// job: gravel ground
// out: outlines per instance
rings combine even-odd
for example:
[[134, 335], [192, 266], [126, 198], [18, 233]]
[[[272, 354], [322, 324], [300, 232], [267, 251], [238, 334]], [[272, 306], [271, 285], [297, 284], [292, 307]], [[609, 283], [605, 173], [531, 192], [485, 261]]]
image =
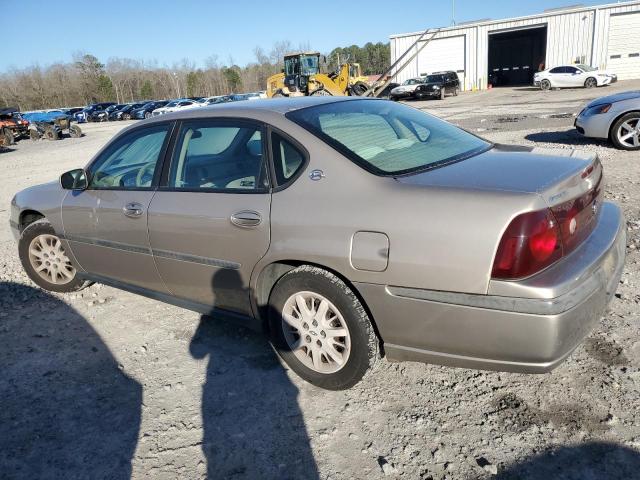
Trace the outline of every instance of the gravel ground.
[[[640, 153], [618, 152], [605, 143], [582, 140], [572, 132], [572, 117], [586, 100], [615, 91], [639, 88], [640, 82], [622, 82], [605, 89], [543, 92], [516, 88], [464, 94], [447, 100], [411, 103], [497, 142], [597, 151], [603, 162], [607, 178], [606, 196], [622, 205], [628, 222], [628, 257], [621, 283], [604, 321], [564, 364], [548, 375], [530, 375], [484, 372], [411, 363], [380, 362], [373, 373], [350, 391], [327, 393], [301, 381], [279, 363], [265, 338], [252, 332], [138, 296], [99, 285], [71, 295], [51, 295], [33, 287], [21, 269], [8, 227], [0, 228], [0, 414], [0, 478], [154, 478], [376, 479], [381, 478], [436, 479], [514, 478], [615, 479], [640, 477], [640, 342], [636, 331], [640, 309]], [[22, 142], [0, 155], [0, 224], [7, 225], [10, 199], [18, 189], [54, 178], [67, 169], [84, 165], [90, 156], [127, 123], [84, 125], [85, 137], [54, 142]]]

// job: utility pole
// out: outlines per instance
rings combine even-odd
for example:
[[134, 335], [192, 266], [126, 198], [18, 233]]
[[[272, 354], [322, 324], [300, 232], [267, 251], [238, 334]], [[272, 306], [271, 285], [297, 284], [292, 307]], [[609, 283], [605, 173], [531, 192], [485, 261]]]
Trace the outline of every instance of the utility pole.
[[452, 23], [451, 21], [452, 26], [454, 26], [456, 25], [455, 16], [455, 0], [452, 0]]

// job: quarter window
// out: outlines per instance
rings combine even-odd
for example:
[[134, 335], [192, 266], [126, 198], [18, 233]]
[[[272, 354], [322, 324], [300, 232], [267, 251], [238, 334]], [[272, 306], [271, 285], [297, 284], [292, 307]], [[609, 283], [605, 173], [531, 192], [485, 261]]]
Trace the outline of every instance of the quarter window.
[[114, 141], [102, 154], [89, 169], [90, 177], [90, 183], [89, 188], [100, 189], [151, 189], [153, 177], [169, 130], [169, 123], [136, 130]]
[[280, 135], [276, 133], [272, 133], [272, 144], [274, 168], [277, 182], [280, 186], [285, 183], [290, 179], [303, 167], [305, 158], [302, 152], [288, 141]]
[[244, 124], [200, 122], [184, 122], [179, 134], [169, 174], [168, 187], [173, 189], [194, 190], [262, 190], [268, 187], [268, 178], [266, 164], [263, 158], [262, 132], [259, 127]]

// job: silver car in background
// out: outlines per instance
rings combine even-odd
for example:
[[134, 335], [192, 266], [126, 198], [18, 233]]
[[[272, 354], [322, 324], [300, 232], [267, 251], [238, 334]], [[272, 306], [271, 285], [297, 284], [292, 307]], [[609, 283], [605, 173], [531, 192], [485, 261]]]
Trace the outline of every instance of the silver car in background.
[[640, 150], [640, 91], [629, 91], [599, 98], [592, 101], [580, 112], [575, 121], [575, 127], [580, 134], [586, 137], [605, 139], [609, 139], [617, 148], [627, 150]]
[[384, 100], [327, 96], [231, 103], [180, 111], [142, 121], [118, 133], [83, 169], [71, 170], [58, 181], [20, 191], [11, 204], [11, 223], [24, 269], [36, 285], [58, 292], [75, 291], [95, 281], [267, 331], [277, 351], [292, 370], [311, 383], [327, 389], [346, 389], [360, 380], [382, 354], [395, 360], [415, 360], [454, 366], [521, 372], [546, 372], [557, 366], [576, 348], [601, 317], [619, 281], [625, 259], [625, 224], [619, 207], [603, 200], [604, 176], [597, 156], [564, 149], [559, 151], [495, 145], [412, 107]]

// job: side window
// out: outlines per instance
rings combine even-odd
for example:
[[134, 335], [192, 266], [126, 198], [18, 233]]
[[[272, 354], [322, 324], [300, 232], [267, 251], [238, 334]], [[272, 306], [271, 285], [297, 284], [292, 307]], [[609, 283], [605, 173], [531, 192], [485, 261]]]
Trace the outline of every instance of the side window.
[[556, 67], [552, 69], [551, 68], [550, 73], [554, 74], [565, 73], [566, 71], [564, 67]]
[[573, 74], [576, 73], [580, 73], [582, 72], [578, 69], [574, 67], [567, 67], [567, 73]]
[[157, 126], [136, 130], [114, 141], [89, 168], [90, 180], [89, 188], [102, 189], [128, 189], [151, 188], [154, 173], [162, 152], [164, 143], [171, 124], [163, 124]]
[[172, 189], [197, 190], [262, 190], [269, 187], [266, 164], [263, 157], [262, 134], [260, 127], [241, 124], [201, 121], [185, 122], [179, 134], [172, 160], [167, 187]]
[[274, 132], [272, 136], [273, 161], [276, 179], [278, 184], [281, 185], [285, 183], [295, 175], [304, 165], [305, 156], [302, 152], [288, 141], [280, 135]]

